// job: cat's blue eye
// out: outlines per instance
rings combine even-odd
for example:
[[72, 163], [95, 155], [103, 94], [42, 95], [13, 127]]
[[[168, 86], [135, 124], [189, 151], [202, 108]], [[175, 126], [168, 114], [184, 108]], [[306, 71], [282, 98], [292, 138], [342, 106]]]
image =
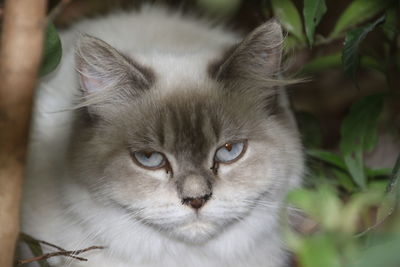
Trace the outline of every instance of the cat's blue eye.
[[223, 163], [231, 163], [239, 159], [244, 153], [246, 149], [246, 141], [241, 141], [239, 142], [230, 142], [225, 144], [216, 150], [214, 161], [218, 162]]
[[136, 151], [138, 152], [133, 152], [132, 155], [134, 159], [139, 166], [151, 169], [156, 169], [164, 167], [166, 163], [166, 160], [164, 155], [158, 152], [157, 152], [156, 152]]

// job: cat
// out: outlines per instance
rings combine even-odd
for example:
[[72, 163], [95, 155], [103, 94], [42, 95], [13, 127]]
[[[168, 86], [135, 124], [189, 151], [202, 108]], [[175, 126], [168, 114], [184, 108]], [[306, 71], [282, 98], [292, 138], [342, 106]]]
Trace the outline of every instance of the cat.
[[[83, 20], [70, 29], [60, 33], [63, 46], [63, 58], [58, 69], [42, 81], [37, 92], [31, 132], [26, 183], [24, 189], [22, 232], [57, 245], [67, 250], [75, 250], [97, 245], [106, 248], [87, 252], [79, 256], [87, 258], [87, 262], [65, 257], [49, 258], [51, 266], [123, 267], [178, 266], [246, 266], [281, 267], [287, 264], [288, 254], [281, 236], [279, 214], [288, 191], [300, 185], [303, 174], [303, 153], [298, 131], [283, 88], [286, 81], [280, 78], [283, 36], [280, 24], [273, 20], [263, 23], [245, 37], [221, 27], [212, 26], [204, 20], [154, 6], [135, 11], [116, 12], [102, 17]], [[44, 252], [55, 250], [43, 245]]]

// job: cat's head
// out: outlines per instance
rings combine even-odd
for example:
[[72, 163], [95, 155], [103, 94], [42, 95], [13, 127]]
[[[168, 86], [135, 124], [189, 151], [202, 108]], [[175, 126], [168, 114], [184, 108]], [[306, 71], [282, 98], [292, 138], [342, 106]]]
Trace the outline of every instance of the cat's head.
[[269, 22], [260, 26], [241, 42], [221, 55], [221, 59], [211, 61], [195, 74], [189, 70], [181, 75], [181, 79], [172, 81], [167, 72], [146, 66], [123, 54], [99, 39], [83, 35], [77, 49], [77, 63], [84, 100], [78, 125], [73, 143], [71, 169], [81, 184], [88, 188], [94, 198], [105, 205], [110, 205], [132, 217], [132, 223], [143, 223], [172, 237], [192, 243], [204, 242], [251, 215], [256, 208], [275, 216], [277, 207], [287, 191], [299, 183], [302, 170], [302, 154], [296, 127], [280, 87], [278, 76], [280, 68], [282, 41], [281, 27], [275, 22]]

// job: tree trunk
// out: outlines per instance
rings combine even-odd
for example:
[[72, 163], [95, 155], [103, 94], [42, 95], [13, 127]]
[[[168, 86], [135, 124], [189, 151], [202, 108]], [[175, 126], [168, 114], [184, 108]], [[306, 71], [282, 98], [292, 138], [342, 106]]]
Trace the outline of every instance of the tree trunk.
[[47, 0], [7, 0], [5, 4], [1, 44], [0, 61], [0, 267], [12, 266], [16, 241], [18, 237], [21, 189], [25, 160], [27, 141], [32, 103], [32, 96], [37, 78], [37, 74], [41, 59], [43, 43], [43, 37]]

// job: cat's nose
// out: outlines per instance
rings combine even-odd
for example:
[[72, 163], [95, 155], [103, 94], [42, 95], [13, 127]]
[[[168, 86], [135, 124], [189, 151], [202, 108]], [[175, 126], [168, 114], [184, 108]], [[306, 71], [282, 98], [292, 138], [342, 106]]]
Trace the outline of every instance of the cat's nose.
[[211, 196], [211, 194], [208, 194], [201, 197], [196, 198], [192, 198], [188, 197], [189, 198], [184, 198], [182, 201], [182, 203], [187, 205], [191, 207], [196, 210], [200, 209], [210, 198]]

